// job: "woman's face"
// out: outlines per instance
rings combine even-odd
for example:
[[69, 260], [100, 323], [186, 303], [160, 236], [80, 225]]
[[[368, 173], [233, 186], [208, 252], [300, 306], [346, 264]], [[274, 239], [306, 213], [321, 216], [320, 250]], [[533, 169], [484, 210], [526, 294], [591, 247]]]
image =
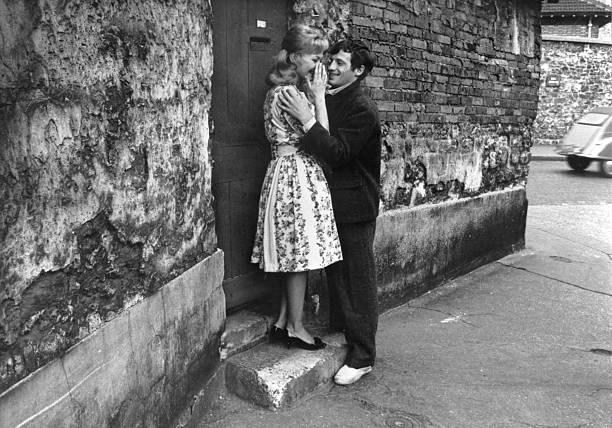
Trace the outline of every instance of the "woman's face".
[[321, 61], [322, 57], [322, 54], [312, 54], [300, 53], [298, 54], [292, 54], [292, 61], [295, 65], [297, 74], [302, 78], [306, 77], [312, 73], [317, 63]]

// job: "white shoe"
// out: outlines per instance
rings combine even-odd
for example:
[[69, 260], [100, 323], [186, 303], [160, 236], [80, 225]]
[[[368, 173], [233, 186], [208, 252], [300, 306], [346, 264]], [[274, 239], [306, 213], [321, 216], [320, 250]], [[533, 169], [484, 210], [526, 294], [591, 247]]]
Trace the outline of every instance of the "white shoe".
[[339, 385], [349, 385], [354, 383], [360, 379], [364, 375], [372, 371], [372, 366], [368, 366], [361, 368], [356, 369], [348, 366], [349, 365], [343, 365], [334, 377], [334, 382]]

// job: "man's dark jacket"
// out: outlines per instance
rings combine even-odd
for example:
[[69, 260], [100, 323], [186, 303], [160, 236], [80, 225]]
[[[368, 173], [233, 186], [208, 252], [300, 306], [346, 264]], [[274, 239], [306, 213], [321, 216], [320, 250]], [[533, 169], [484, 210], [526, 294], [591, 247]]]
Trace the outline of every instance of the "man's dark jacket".
[[331, 173], [328, 177], [336, 223], [354, 223], [374, 220], [378, 216], [380, 191], [381, 131], [378, 110], [375, 103], [363, 93], [358, 80], [335, 95], [326, 95], [326, 102], [330, 128], [329, 132], [317, 122], [302, 138], [303, 150], [319, 158], [331, 166]]

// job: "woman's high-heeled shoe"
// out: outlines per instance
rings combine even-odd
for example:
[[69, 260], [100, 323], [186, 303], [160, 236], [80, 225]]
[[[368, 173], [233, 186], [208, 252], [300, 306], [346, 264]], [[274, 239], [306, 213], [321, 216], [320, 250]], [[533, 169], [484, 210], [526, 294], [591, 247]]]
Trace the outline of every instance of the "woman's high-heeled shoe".
[[286, 342], [288, 337], [288, 333], [287, 330], [276, 326], [277, 325], [273, 325], [269, 332], [268, 338], [270, 343], [275, 343]]
[[297, 337], [294, 337], [287, 335], [287, 339], [286, 343], [288, 348], [295, 347], [300, 348], [306, 350], [319, 350], [325, 348], [326, 344], [318, 337], [314, 337], [314, 343], [308, 343]]

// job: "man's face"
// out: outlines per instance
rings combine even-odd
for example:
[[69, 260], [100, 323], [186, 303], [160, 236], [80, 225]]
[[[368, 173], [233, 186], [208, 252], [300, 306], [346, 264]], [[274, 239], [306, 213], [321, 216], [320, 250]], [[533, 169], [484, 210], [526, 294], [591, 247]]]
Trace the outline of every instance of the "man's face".
[[363, 67], [360, 67], [354, 70], [351, 69], [351, 53], [340, 50], [339, 52], [331, 56], [331, 61], [328, 67], [328, 83], [333, 88], [337, 88], [353, 82], [363, 73]]

